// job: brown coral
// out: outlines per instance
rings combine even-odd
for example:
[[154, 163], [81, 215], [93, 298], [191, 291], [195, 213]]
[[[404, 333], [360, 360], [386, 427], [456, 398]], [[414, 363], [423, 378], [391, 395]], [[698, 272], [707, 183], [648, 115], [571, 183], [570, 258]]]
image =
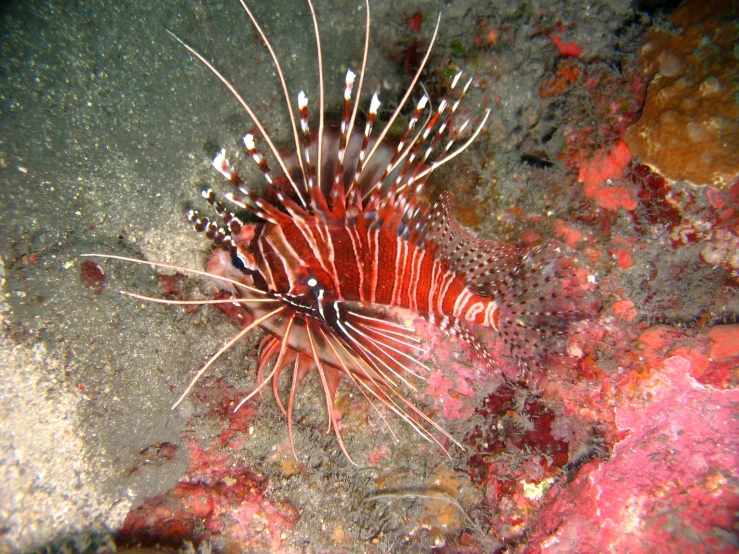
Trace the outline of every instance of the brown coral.
[[625, 139], [638, 160], [651, 166], [667, 178], [723, 188], [731, 186], [739, 176], [739, 83], [737, 68], [739, 64], [734, 44], [738, 29], [736, 13], [730, 0], [687, 0], [671, 15], [670, 21], [679, 31], [675, 34], [661, 30], [652, 30], [639, 56], [642, 73], [649, 83], [646, 100], [641, 119], [627, 130]]

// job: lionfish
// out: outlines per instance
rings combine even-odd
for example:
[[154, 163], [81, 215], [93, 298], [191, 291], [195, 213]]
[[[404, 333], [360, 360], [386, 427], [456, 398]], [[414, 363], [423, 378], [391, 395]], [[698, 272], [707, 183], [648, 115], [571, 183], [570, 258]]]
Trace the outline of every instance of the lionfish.
[[[226, 300], [178, 301], [128, 295], [172, 304], [232, 302], [243, 306], [254, 318], [203, 366], [174, 406], [179, 404], [204, 372], [226, 351], [257, 326], [268, 332], [258, 348], [257, 387], [238, 404], [237, 409], [271, 382], [275, 400], [286, 417], [289, 440], [294, 454], [292, 415], [297, 391], [305, 376], [317, 370], [325, 396], [329, 430], [333, 429], [344, 456], [354, 464], [342, 441], [333, 405], [340, 381], [347, 377], [385, 421], [380, 405], [400, 417], [424, 438], [439, 445], [445, 452], [444, 439], [463, 446], [403, 394], [428, 368], [413, 355], [421, 348], [414, 332], [386, 315], [383, 306], [411, 310], [450, 335], [471, 345], [488, 365], [495, 363], [469, 326], [483, 326], [497, 331], [520, 368], [527, 368], [548, 353], [546, 344], [564, 333], [572, 321], [583, 317], [585, 292], [591, 279], [552, 242], [525, 252], [515, 246], [474, 237], [454, 223], [449, 194], [432, 203], [427, 198], [427, 184], [434, 171], [462, 153], [481, 132], [491, 111], [487, 110], [464, 143], [460, 139], [471, 120], [456, 124], [455, 113], [472, 79], [461, 84], [461, 72], [454, 77], [448, 91], [434, 109], [425, 91], [416, 103], [400, 138], [393, 142], [385, 138], [415, 90], [438, 35], [440, 16], [421, 64], [393, 114], [378, 133], [373, 126], [381, 104], [376, 92], [372, 95], [363, 129], [357, 123], [369, 45], [370, 6], [365, 0], [366, 24], [361, 69], [346, 71], [341, 123], [338, 129], [325, 125], [321, 39], [312, 0], [308, 0], [317, 48], [319, 93], [317, 131], [310, 128], [307, 95], [299, 91], [296, 116], [278, 56], [244, 0], [239, 0], [271, 56], [280, 81], [293, 134], [294, 152], [281, 154], [255, 112], [225, 76], [201, 54], [171, 32], [172, 36], [222, 82], [251, 118], [260, 135], [245, 134], [243, 144], [267, 181], [261, 195], [245, 184], [222, 149], [211, 163], [237, 190], [224, 196], [236, 209], [228, 209], [210, 188], [202, 194], [218, 216], [219, 224], [191, 209], [187, 215], [197, 231], [204, 233], [214, 246], [205, 272], [188, 270], [211, 278], [232, 296]], [[289, 367], [293, 375], [286, 406], [278, 392], [279, 377]], [[280, 170], [275, 175], [256, 141], [263, 140]], [[170, 265], [144, 262], [151, 265], [180, 269]]]

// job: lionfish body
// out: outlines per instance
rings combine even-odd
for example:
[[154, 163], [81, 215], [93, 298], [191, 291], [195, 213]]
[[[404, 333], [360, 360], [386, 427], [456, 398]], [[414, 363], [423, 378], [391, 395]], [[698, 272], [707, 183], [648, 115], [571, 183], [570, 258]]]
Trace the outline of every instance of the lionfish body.
[[[456, 226], [451, 217], [448, 197], [431, 204], [426, 197], [426, 182], [435, 169], [463, 151], [481, 131], [487, 114], [464, 145], [457, 140], [465, 125], [454, 121], [456, 109], [469, 83], [460, 87], [458, 74], [448, 93], [435, 108], [428, 109], [429, 100], [424, 94], [410, 118], [403, 137], [393, 145], [384, 136], [410, 95], [421, 71], [381, 133], [372, 133], [380, 100], [374, 95], [363, 131], [353, 130], [363, 79], [352, 102], [356, 74], [350, 70], [346, 78], [343, 116], [340, 129], [324, 128], [322, 105], [317, 132], [309, 130], [308, 103], [302, 91], [299, 96], [299, 128], [288, 101], [296, 148], [291, 155], [280, 155], [254, 113], [226, 79], [196, 51], [182, 43], [222, 81], [252, 117], [281, 171], [275, 177], [253, 134], [243, 137], [246, 148], [263, 172], [267, 185], [261, 196], [245, 185], [222, 150], [212, 162], [216, 169], [237, 187], [239, 193], [226, 195], [230, 202], [251, 214], [250, 223], [242, 222], [208, 190], [203, 195], [220, 216], [220, 226], [191, 210], [188, 218], [216, 244], [208, 264], [208, 274], [252, 314], [254, 320], [211, 359], [198, 375], [249, 330], [257, 326], [269, 331], [259, 349], [258, 385], [249, 398], [271, 380], [276, 401], [286, 416], [292, 445], [292, 409], [301, 379], [314, 370], [319, 374], [327, 402], [329, 422], [346, 457], [333, 410], [335, 393], [342, 378], [349, 378], [373, 406], [382, 405], [406, 421], [424, 437], [443, 446], [438, 434], [457, 442], [402, 394], [428, 369], [414, 358], [419, 345], [412, 331], [385, 316], [382, 306], [408, 309], [428, 319], [448, 333], [472, 344], [487, 362], [492, 360], [470, 330], [475, 324], [500, 332], [510, 353], [522, 367], [537, 361], [536, 342], [564, 331], [582, 312], [582, 294], [587, 278], [552, 244], [525, 253], [510, 245], [477, 239]], [[285, 369], [292, 369], [292, 383], [286, 407], [278, 394], [278, 378]], [[287, 100], [289, 96], [276, 55], [247, 7], [243, 5], [272, 54]], [[313, 8], [309, 1], [320, 55], [320, 39]]]

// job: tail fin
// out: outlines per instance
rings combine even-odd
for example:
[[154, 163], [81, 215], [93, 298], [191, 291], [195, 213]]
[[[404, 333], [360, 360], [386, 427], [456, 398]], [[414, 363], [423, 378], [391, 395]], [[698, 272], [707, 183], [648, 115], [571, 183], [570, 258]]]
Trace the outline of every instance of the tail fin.
[[[577, 264], [574, 252], [567, 253], [564, 245], [555, 241], [543, 244], [522, 255], [518, 247], [495, 241], [478, 239], [459, 226], [452, 215], [451, 194], [442, 194], [441, 198], [423, 216], [424, 237], [433, 243], [438, 256], [443, 257], [455, 273], [464, 276], [468, 290], [482, 297], [495, 299], [499, 309], [498, 331], [512, 356], [520, 367], [527, 369], [538, 367], [550, 354], [567, 355], [567, 333], [575, 322], [595, 316], [600, 308], [594, 276]], [[441, 318], [429, 315], [429, 319], [451, 334], [456, 334], [471, 344], [486, 357], [479, 341], [471, 339], [464, 322], [449, 318]]]
[[600, 305], [595, 289], [595, 277], [577, 264], [573, 257], [566, 254], [561, 243], [551, 242], [535, 248], [523, 256], [503, 281], [495, 295], [499, 310], [499, 332], [510, 353], [520, 367], [527, 369], [541, 366], [541, 361], [553, 354], [566, 356], [568, 331], [575, 322], [597, 315]]

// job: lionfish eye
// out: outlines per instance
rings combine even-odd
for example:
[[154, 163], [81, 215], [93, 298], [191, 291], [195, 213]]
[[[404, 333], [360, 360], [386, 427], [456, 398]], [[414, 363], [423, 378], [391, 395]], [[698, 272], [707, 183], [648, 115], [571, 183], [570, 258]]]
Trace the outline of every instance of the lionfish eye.
[[316, 278], [312, 277], [306, 281], [306, 283], [307, 285], [312, 288], [318, 285], [318, 281]]
[[233, 266], [242, 271], [246, 270], [247, 266], [244, 260], [239, 253], [232, 255], [232, 257], [231, 261]]

